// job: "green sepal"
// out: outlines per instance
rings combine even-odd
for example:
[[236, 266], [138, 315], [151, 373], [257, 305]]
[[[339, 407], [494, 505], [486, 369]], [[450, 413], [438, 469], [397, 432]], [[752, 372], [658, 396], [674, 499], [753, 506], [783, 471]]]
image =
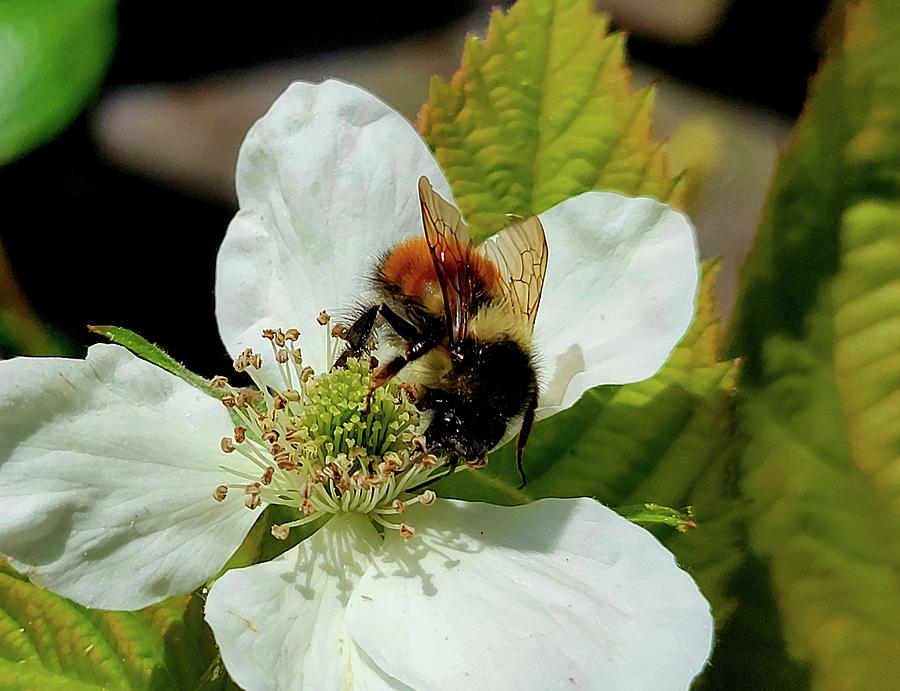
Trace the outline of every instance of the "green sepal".
[[121, 327], [104, 325], [106, 326], [87, 326], [90, 331], [106, 337], [112, 342], [126, 348], [139, 357], [173, 374], [211, 396], [221, 399], [225, 394], [225, 390], [211, 386], [209, 380], [189, 370], [183, 365], [169, 355], [158, 346], [131, 330]]
[[698, 526], [693, 517], [693, 507], [687, 506], [682, 511], [651, 502], [641, 504], [617, 507], [615, 511], [625, 518], [635, 523], [660, 524], [676, 529], [680, 532], [685, 532]]

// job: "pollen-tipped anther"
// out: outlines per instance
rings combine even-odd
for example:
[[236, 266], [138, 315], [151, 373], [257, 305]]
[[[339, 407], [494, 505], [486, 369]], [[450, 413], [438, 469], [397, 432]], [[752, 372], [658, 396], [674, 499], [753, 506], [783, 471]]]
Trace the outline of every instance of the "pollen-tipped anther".
[[250, 348], [246, 348], [241, 354], [241, 355], [234, 360], [233, 366], [236, 371], [241, 372], [245, 371], [252, 363], [255, 356]]
[[415, 534], [415, 528], [405, 523], [401, 523], [399, 528], [399, 532], [402, 537], [407, 540], [412, 538]]
[[387, 476], [396, 473], [400, 468], [399, 459], [388, 459], [385, 455], [385, 460], [378, 465], [378, 470], [380, 475]]
[[341, 482], [343, 478], [343, 472], [339, 466], [333, 462], [329, 462], [322, 470], [322, 474], [329, 480], [336, 483]]
[[256, 482], [245, 485], [244, 490], [245, 495], [244, 502], [245, 506], [250, 509], [255, 509], [259, 507], [261, 503], [260, 492], [260, 483]]
[[406, 382], [401, 382], [399, 385], [399, 389], [401, 394], [405, 395], [408, 402], [413, 403], [417, 401], [418, 397], [418, 393], [414, 386]]
[[321, 325], [326, 325], [330, 322], [331, 318], [327, 311], [323, 309], [317, 317], [317, 322]]
[[436, 501], [437, 497], [436, 493], [430, 489], [426, 489], [419, 497], [419, 502], [421, 505], [428, 506], [432, 504]]
[[227, 496], [228, 491], [228, 487], [225, 485], [220, 485], [215, 488], [213, 494], [213, 498], [218, 502], [224, 501]]
[[279, 540], [285, 540], [289, 536], [290, 528], [286, 526], [276, 524], [271, 527], [270, 531], [273, 537]]
[[350, 482], [351, 486], [362, 489], [368, 488], [368, 476], [361, 470], [357, 470], [352, 474], [350, 478]]
[[228, 437], [224, 437], [221, 439], [220, 446], [221, 450], [226, 453], [231, 453], [235, 451], [235, 447], [233, 441]]

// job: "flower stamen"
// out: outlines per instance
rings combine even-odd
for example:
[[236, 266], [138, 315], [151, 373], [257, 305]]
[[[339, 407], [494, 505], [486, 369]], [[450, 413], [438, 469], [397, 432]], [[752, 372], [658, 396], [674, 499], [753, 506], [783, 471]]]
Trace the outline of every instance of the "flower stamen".
[[[448, 466], [448, 459], [428, 453], [425, 438], [419, 433], [420, 421], [412, 389], [393, 380], [371, 391], [373, 367], [370, 358], [347, 359], [346, 367], [317, 375], [304, 363], [297, 342], [301, 333], [296, 329], [264, 329], [262, 339], [269, 340], [281, 389], [267, 387], [261, 376], [262, 358], [248, 347], [234, 362], [235, 371], [247, 372], [259, 390], [234, 389], [225, 377], [214, 377], [216, 386], [226, 391], [222, 401], [236, 419], [233, 435], [221, 438], [220, 451], [245, 457], [259, 472], [221, 466], [245, 483], [218, 486], [213, 494], [216, 501], [224, 501], [230, 487], [243, 489], [245, 507], [257, 510], [264, 502], [295, 508], [298, 519], [271, 527], [274, 538], [286, 539], [291, 528], [338, 513], [361, 513], [385, 529], [400, 531], [405, 538], [412, 538], [416, 529], [405, 523], [391, 523], [384, 516], [403, 514], [411, 504], [431, 505], [437, 497], [431, 489], [419, 489], [450, 472], [466, 467]], [[341, 324], [330, 326], [331, 318], [324, 310], [317, 319], [326, 332], [329, 352], [338, 350], [337, 340], [347, 335]]]

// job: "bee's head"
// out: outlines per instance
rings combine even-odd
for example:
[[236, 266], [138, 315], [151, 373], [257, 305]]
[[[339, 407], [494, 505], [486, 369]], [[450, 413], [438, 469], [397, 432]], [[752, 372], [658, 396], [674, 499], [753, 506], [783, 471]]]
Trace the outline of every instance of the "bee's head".
[[457, 457], [467, 461], [484, 458], [493, 446], [478, 439], [471, 438], [464, 433], [447, 436], [440, 436], [433, 433], [430, 437], [426, 434], [429, 452], [439, 456], [445, 456], [449, 458]]
[[492, 414], [466, 397], [453, 394], [446, 394], [433, 411], [431, 422], [425, 434], [429, 451], [438, 455], [459, 456], [468, 461], [484, 457], [501, 439], [506, 428], [506, 419]]

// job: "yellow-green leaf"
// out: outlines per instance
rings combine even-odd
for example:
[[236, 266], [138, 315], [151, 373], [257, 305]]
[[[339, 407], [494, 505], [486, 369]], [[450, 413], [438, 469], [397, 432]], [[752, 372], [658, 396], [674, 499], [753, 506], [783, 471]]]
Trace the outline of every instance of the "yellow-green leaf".
[[[194, 689], [216, 658], [211, 636], [202, 619], [202, 603], [196, 596], [179, 596], [137, 612], [111, 612], [87, 609], [36, 586], [0, 561], [0, 688], [11, 691], [58, 690], [94, 691], [104, 689], [116, 691]], [[219, 682], [206, 688], [223, 688], [227, 680], [221, 676]]]
[[814, 689], [878, 689], [896, 687], [900, 645], [900, 431], [900, 113], [900, 47], [895, 32], [900, 23], [900, 5], [889, 0], [872, 0], [849, 6], [844, 37], [815, 80], [811, 96], [774, 183], [756, 247], [745, 274], [733, 350], [745, 357], [741, 411], [749, 443], [744, 455], [742, 488], [752, 512], [751, 544], [769, 570], [790, 654], [808, 668]]
[[432, 80], [429, 98], [420, 113], [419, 128], [447, 175], [455, 197], [476, 238], [482, 238], [508, 225], [507, 214], [525, 215], [542, 212], [569, 197], [594, 189], [649, 196], [680, 206], [684, 189], [679, 178], [667, 174], [662, 146], [650, 136], [654, 89], [631, 90], [622, 34], [608, 34], [608, 20], [594, 13], [590, 0], [521, 0], [506, 14], [496, 9], [484, 42], [471, 37], [465, 45], [461, 68], [449, 82], [436, 77]]

